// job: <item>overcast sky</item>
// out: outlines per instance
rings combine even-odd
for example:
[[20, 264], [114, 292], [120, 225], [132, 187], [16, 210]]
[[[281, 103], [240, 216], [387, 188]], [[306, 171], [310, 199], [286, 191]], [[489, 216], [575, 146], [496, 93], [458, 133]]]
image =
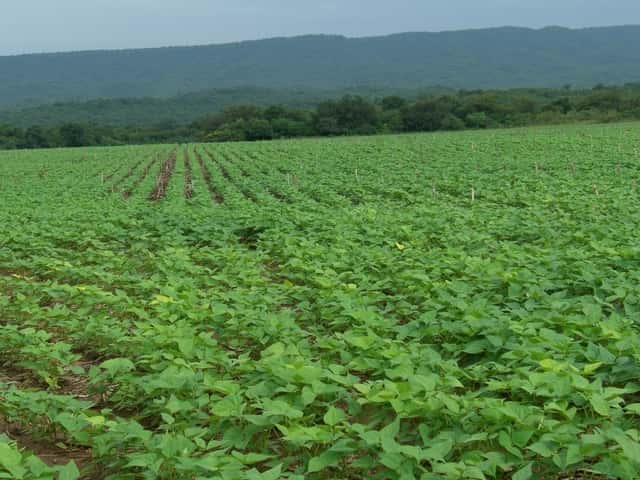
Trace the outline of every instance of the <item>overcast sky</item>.
[[313, 33], [343, 34], [349, 36], [366, 36], [411, 31], [435, 31], [508, 25], [535, 27], [554, 25], [575, 27], [629, 24], [640, 24], [640, 0], [181, 0], [0, 0], [0, 55], [33, 52], [203, 44]]

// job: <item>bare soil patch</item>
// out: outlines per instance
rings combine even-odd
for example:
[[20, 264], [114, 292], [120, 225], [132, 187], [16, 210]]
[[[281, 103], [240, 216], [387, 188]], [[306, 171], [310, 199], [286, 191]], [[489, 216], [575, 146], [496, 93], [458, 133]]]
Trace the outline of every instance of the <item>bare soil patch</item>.
[[173, 150], [163, 164], [157, 177], [155, 186], [148, 199], [155, 202], [162, 200], [166, 195], [166, 190], [170, 182], [177, 160], [177, 154]]

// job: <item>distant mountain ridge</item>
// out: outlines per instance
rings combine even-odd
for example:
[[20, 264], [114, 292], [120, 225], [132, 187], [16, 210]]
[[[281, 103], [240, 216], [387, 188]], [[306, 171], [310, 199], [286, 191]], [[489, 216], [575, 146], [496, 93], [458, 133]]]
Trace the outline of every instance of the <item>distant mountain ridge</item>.
[[429, 33], [404, 33], [378, 37], [350, 38], [339, 36], [312, 35], [203, 46], [20, 55], [0, 57], [0, 108], [76, 100], [140, 97], [167, 97], [210, 89], [249, 87], [272, 89], [297, 89], [336, 90], [358, 86], [383, 88], [416, 89], [438, 85], [451, 88], [557, 87], [562, 85], [591, 86], [598, 83], [617, 84], [640, 81], [640, 25], [578, 29], [551, 27], [537, 30], [513, 27]]

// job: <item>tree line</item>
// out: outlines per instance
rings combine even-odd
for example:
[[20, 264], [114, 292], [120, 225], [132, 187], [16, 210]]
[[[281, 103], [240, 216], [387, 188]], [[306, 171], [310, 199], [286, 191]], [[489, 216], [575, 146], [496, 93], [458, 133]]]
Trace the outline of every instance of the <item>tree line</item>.
[[640, 119], [640, 82], [621, 86], [598, 85], [591, 89], [574, 90], [568, 85], [560, 89], [477, 90], [456, 92], [452, 94], [414, 98], [388, 96], [373, 100], [359, 95], [346, 95], [338, 99], [322, 101], [313, 108], [293, 108], [283, 105], [268, 106], [246, 105], [230, 106], [219, 112], [206, 115], [188, 124], [167, 121], [152, 125], [140, 126], [116, 126], [93, 123], [66, 123], [59, 125], [21, 128], [0, 124], [0, 149], [20, 149], [158, 143], [250, 141], [316, 136], [368, 135], [374, 134], [513, 127], [519, 126], [587, 122], [608, 122]]

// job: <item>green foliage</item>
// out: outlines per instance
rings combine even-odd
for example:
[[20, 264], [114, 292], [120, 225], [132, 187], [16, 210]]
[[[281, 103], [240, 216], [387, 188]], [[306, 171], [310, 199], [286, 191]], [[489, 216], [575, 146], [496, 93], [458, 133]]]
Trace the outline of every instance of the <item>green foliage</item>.
[[72, 462], [64, 466], [56, 467], [50, 467], [33, 455], [23, 453], [4, 435], [0, 435], [0, 478], [19, 480], [50, 480], [54, 479], [63, 480], [76, 480], [80, 478], [80, 473], [76, 465]]
[[[530, 125], [587, 122], [612, 122], [640, 118], [640, 90], [637, 84], [628, 84], [623, 87], [602, 87], [587, 90], [541, 89], [494, 91], [461, 91], [444, 95], [421, 95], [414, 99], [393, 95], [375, 99], [357, 95], [346, 95], [337, 100], [309, 101], [309, 109], [291, 108], [288, 103], [263, 107], [253, 104], [236, 104], [198, 118], [189, 125], [179, 123], [183, 118], [179, 108], [169, 108], [172, 120], [160, 121], [154, 113], [157, 101], [148, 99], [135, 104], [135, 114], [145, 116], [145, 105], [149, 105], [148, 120], [138, 127], [121, 126], [134, 119], [125, 110], [115, 126], [79, 122], [43, 127], [38, 125], [23, 129], [0, 125], [0, 148], [11, 149], [169, 142], [214, 141], [219, 142], [264, 140], [310, 136], [332, 136], [444, 130], [481, 129]], [[47, 123], [47, 106], [37, 109], [5, 114], [5, 118], [14, 119], [19, 125], [29, 121]], [[84, 118], [110, 123], [111, 116], [97, 112]], [[93, 108], [94, 101], [69, 107], [83, 117], [82, 108]], [[208, 104], [203, 100], [190, 115], [194, 116]], [[77, 117], [59, 111], [59, 119]], [[128, 107], [132, 102], [123, 103]]]
[[588, 87], [598, 84], [619, 84], [640, 78], [634, 45], [640, 44], [640, 26], [624, 26], [573, 30], [560, 28], [531, 29], [510, 27], [434, 33], [403, 33], [389, 36], [350, 39], [339, 36], [312, 35], [292, 38], [281, 38], [221, 45], [133, 50], [81, 52], [0, 57], [0, 108], [66, 101], [122, 98], [118, 101], [125, 104], [130, 97], [150, 97], [161, 98], [213, 88], [230, 89], [248, 86], [291, 91], [302, 88], [318, 90], [336, 90], [361, 86], [391, 87], [397, 89], [413, 89], [441, 85], [453, 88], [506, 88], [531, 86], [561, 87], [569, 83], [579, 87]]
[[[0, 437], [0, 478], [214, 479], [485, 479], [588, 478], [635, 479], [640, 468], [639, 350], [640, 286], [637, 206], [640, 157], [636, 124], [623, 124], [224, 144], [165, 145], [0, 152], [0, 321], [0, 419], [21, 431], [17, 438]], [[70, 452], [81, 449], [90, 461], [50, 468], [37, 458], [42, 443]], [[162, 198], [149, 200], [175, 153], [178, 159]], [[289, 115], [287, 109], [264, 110], [265, 122]], [[497, 112], [500, 102], [483, 97]], [[249, 108], [228, 113], [251, 115]]]

